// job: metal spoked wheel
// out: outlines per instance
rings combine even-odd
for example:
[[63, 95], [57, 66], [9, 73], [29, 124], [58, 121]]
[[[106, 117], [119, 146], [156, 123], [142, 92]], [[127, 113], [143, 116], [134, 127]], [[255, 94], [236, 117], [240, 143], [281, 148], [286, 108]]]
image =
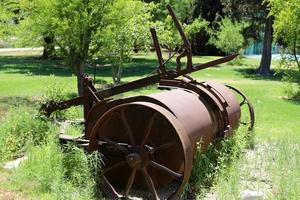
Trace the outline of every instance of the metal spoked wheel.
[[172, 113], [161, 107], [152, 103], [138, 102], [139, 103], [124, 104], [113, 108], [106, 112], [96, 123], [91, 134], [89, 150], [99, 150], [103, 155], [103, 159], [105, 164], [102, 175], [102, 190], [111, 198], [118, 198], [123, 197], [130, 198], [134, 196], [138, 196], [148, 199], [176, 199], [181, 192], [190, 174], [192, 163], [191, 153], [189, 152], [189, 141], [183, 134], [179, 134], [179, 131], [183, 131]]

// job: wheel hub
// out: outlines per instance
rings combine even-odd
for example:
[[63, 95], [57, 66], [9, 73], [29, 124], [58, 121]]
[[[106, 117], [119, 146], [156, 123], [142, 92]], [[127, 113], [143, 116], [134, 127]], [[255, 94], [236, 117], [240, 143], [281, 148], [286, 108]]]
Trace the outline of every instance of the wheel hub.
[[133, 153], [131, 154], [130, 154], [126, 156], [126, 160], [129, 166], [133, 168], [136, 168], [140, 166], [142, 161], [141, 156], [137, 153]]
[[128, 165], [132, 168], [141, 169], [147, 166], [149, 162], [149, 153], [145, 150], [141, 148], [137, 149], [135, 149], [130, 153], [126, 156], [126, 161]]

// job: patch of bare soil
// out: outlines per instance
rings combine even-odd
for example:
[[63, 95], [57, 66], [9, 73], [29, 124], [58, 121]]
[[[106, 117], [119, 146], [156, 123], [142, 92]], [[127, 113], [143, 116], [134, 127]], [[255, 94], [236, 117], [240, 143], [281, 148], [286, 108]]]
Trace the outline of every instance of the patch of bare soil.
[[23, 199], [18, 196], [20, 195], [18, 195], [13, 191], [8, 190], [4, 189], [0, 189], [0, 200], [19, 200]]
[[[250, 149], [245, 151], [243, 159], [239, 167], [240, 175], [239, 179], [240, 184], [239, 188], [240, 192], [240, 199], [267, 199], [273, 196], [273, 188], [271, 178], [268, 172], [268, 165], [270, 161], [267, 156], [270, 152], [274, 151], [274, 144], [267, 143], [263, 144], [257, 144], [254, 149]], [[211, 192], [209, 192], [203, 200], [215, 200], [219, 199], [216, 192], [213, 187]], [[242, 193], [249, 191], [253, 193], [262, 195], [262, 197], [257, 197], [251, 196], [243, 197]]]

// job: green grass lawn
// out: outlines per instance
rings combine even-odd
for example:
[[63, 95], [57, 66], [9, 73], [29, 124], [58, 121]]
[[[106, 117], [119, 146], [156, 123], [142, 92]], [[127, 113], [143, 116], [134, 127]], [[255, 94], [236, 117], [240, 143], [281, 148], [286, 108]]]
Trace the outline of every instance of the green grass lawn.
[[[255, 132], [256, 138], [255, 140], [257, 145], [274, 144], [279, 144], [283, 140], [285, 145], [296, 144], [300, 142], [300, 109], [299, 102], [285, 100], [285, 96], [284, 89], [287, 85], [281, 81], [281, 73], [271, 77], [260, 77], [256, 76], [255, 71], [259, 64], [259, 60], [244, 58], [238, 62], [225, 64], [193, 73], [192, 76], [200, 81], [208, 80], [212, 80], [227, 84], [234, 86], [244, 92], [250, 99], [254, 106], [256, 117]], [[13, 52], [0, 54], [0, 121], [3, 120], [8, 107], [13, 104], [24, 103], [30, 104], [35, 99], [39, 99], [49, 85], [56, 83], [60, 84], [72, 93], [76, 93], [76, 78], [71, 69], [65, 68], [60, 61], [43, 61], [38, 59], [39, 52]], [[138, 54], [134, 56], [131, 63], [125, 65], [122, 81], [127, 82], [134, 80], [147, 75], [157, 68], [157, 61], [155, 55], [151, 53], [147, 55], [143, 54]], [[247, 164], [247, 160], [240, 159], [232, 168], [229, 173], [233, 177], [230, 181], [225, 177], [220, 177], [215, 187], [216, 191], [221, 194], [230, 193], [231, 189], [225, 186], [231, 184], [235, 187], [239, 187], [238, 179], [243, 171], [240, 167]], [[112, 82], [110, 67], [100, 67], [97, 71], [97, 87], [101, 87], [104, 84], [108, 84]], [[270, 166], [272, 174], [277, 178], [278, 167], [288, 168], [289, 164], [288, 160], [280, 159], [278, 165]], [[141, 90], [132, 91], [124, 95], [135, 95], [152, 93], [157, 91], [155, 85]], [[194, 63], [202, 63], [218, 57], [194, 57]], [[265, 152], [266, 156], [265, 160], [271, 161], [278, 159], [271, 156], [272, 150]], [[286, 188], [289, 183], [274, 178], [274, 183], [278, 182], [278, 192], [280, 195], [280, 184], [285, 184]], [[300, 170], [298, 166], [299, 160], [294, 160], [290, 167], [295, 167], [290, 170]], [[300, 184], [298, 180], [300, 172], [296, 172], [296, 175], [292, 173], [290, 177], [297, 176], [296, 184]], [[262, 158], [254, 157], [254, 163], [259, 162]], [[224, 195], [224, 199], [232, 199], [231, 196]], [[92, 75], [93, 69], [88, 69], [87, 72]], [[278, 63], [274, 62], [272, 68], [274, 69]], [[279, 151], [278, 155], [284, 155], [283, 151]], [[287, 197], [293, 197], [294, 193]], [[294, 154], [300, 153], [295, 150]]]

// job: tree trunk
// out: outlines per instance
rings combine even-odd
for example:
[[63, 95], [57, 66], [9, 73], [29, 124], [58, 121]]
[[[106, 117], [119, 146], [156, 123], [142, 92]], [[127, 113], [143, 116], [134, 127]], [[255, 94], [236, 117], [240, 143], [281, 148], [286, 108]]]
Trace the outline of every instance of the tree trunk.
[[78, 59], [75, 64], [75, 67], [77, 79], [77, 84], [78, 92], [79, 96], [82, 96], [84, 92], [83, 80], [83, 76], [82, 76], [84, 72], [84, 62]]
[[43, 53], [41, 59], [46, 60], [54, 56], [55, 52], [54, 39], [52, 37], [48, 36], [47, 36], [45, 37], [44, 38], [44, 42], [43, 47], [44, 45]]
[[295, 34], [293, 44], [293, 53], [295, 61], [299, 70], [300, 70], [300, 65], [297, 55], [297, 34]]
[[273, 29], [272, 27], [273, 23], [273, 19], [272, 17], [268, 17], [266, 20], [265, 27], [264, 39], [263, 46], [262, 56], [259, 68], [257, 74], [260, 75], [268, 75], [270, 74], [270, 70], [272, 55], [272, 42], [273, 38], [272, 33], [273, 35]]

